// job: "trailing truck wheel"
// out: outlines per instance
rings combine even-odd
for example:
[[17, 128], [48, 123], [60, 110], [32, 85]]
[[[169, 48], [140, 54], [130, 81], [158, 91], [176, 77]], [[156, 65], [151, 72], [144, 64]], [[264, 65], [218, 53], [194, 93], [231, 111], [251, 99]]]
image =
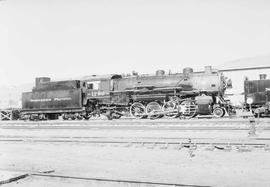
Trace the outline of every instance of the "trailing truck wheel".
[[146, 110], [145, 106], [141, 103], [136, 102], [132, 104], [130, 108], [130, 115], [138, 119], [139, 119], [143, 118], [146, 114]]
[[113, 111], [107, 110], [105, 116], [106, 116], [108, 120], [112, 120], [113, 119], [112, 112]]
[[155, 113], [160, 112], [161, 112], [161, 106], [156, 102], [151, 102], [147, 104], [146, 108], [146, 112], [148, 115], [150, 119], [156, 119], [160, 117], [161, 115], [159, 114], [155, 115]]
[[114, 112], [113, 117], [115, 119], [120, 119], [122, 116], [118, 114], [115, 114]]
[[112, 111], [108, 110], [105, 115], [106, 115], [107, 119], [109, 120], [116, 119], [120, 119], [122, 115], [119, 114], [114, 111]]
[[213, 110], [213, 115], [216, 117], [223, 117], [225, 113], [224, 109], [218, 107]]
[[162, 108], [163, 111], [166, 112], [171, 112], [164, 115], [167, 117], [168, 118], [175, 118], [179, 115], [178, 111], [174, 111], [178, 108], [177, 107], [176, 103], [172, 101], [167, 101], [169, 102], [165, 102]]
[[179, 106], [178, 105], [178, 110], [180, 113], [180, 118], [183, 117], [187, 119], [189, 119], [195, 117], [197, 113], [197, 107], [194, 101], [186, 100], [182, 102], [181, 102]]
[[85, 120], [89, 120], [92, 116], [92, 114], [86, 114], [88, 115], [84, 115], [83, 117]]

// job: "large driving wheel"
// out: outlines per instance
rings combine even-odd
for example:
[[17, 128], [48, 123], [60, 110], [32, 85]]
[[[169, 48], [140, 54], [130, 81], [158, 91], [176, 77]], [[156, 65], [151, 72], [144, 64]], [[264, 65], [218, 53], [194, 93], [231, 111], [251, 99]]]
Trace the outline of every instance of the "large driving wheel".
[[189, 118], [187, 119], [192, 118], [195, 116], [196, 116], [197, 112], [197, 107], [195, 103], [195, 101], [185, 100], [186, 101], [182, 101], [180, 104], [178, 109], [180, 113], [180, 117]]
[[159, 103], [155, 102], [151, 102], [147, 104], [146, 108], [146, 112], [151, 119], [155, 119], [160, 117], [162, 115], [158, 114], [154, 115], [156, 114], [154, 113], [161, 112], [161, 105], [160, 107]]
[[163, 111], [165, 112], [169, 112], [171, 113], [167, 113], [164, 115], [168, 118], [175, 118], [179, 115], [178, 111], [174, 111], [177, 109], [177, 105], [176, 103], [172, 101], [167, 101], [169, 102], [165, 102], [162, 108]]
[[144, 105], [141, 103], [136, 102], [132, 104], [130, 108], [130, 115], [134, 117], [139, 119], [143, 118], [146, 114], [146, 110]]

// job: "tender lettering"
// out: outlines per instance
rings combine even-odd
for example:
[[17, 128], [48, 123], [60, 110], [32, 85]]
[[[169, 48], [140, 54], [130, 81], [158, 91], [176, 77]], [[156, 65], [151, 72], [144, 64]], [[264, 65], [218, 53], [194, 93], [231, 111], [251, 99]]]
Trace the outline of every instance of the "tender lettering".
[[68, 97], [66, 98], [54, 98], [54, 101], [63, 101], [72, 100], [72, 98]]
[[58, 101], [68, 101], [73, 99], [69, 97], [65, 97], [67, 98], [53, 98], [39, 99], [30, 99], [30, 102], [43, 102]]
[[30, 102], [46, 102], [51, 101], [51, 99], [30, 99]]

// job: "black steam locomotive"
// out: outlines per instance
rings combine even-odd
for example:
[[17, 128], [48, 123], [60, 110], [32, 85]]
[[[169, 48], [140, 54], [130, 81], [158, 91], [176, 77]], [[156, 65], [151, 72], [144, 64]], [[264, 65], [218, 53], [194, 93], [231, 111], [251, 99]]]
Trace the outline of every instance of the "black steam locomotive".
[[260, 74], [260, 80], [248, 80], [246, 79], [244, 83], [245, 103], [247, 109], [250, 110], [250, 108], [255, 115], [255, 116], [270, 117], [270, 79], [266, 79], [266, 74]]
[[34, 119], [55, 119], [61, 116], [65, 119], [88, 119], [92, 116], [106, 115], [110, 119], [117, 119], [123, 116], [132, 116], [136, 118], [144, 118], [148, 117], [152, 119], [159, 118], [165, 116], [169, 118], [181, 117], [182, 118], [191, 118], [197, 115], [212, 115], [218, 117], [228, 115], [230, 107], [224, 99], [223, 95], [228, 83], [222, 73], [212, 69], [211, 66], [207, 66], [203, 72], [195, 72], [190, 68], [184, 68], [183, 73], [167, 74], [162, 70], [158, 70], [155, 75], [139, 75], [135, 73], [132, 75], [114, 75], [98, 76], [94, 75], [80, 79], [82, 80], [62, 81], [51, 82], [50, 79], [45, 77], [36, 79], [36, 85], [31, 92], [22, 93], [22, 112], [27, 118]]

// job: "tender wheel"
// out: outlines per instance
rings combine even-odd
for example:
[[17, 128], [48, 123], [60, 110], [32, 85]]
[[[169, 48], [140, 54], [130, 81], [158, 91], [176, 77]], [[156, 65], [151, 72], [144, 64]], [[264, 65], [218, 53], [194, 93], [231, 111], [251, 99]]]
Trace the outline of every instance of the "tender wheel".
[[79, 115], [77, 116], [76, 117], [77, 120], [82, 120], [83, 118], [83, 116]]
[[163, 105], [162, 110], [166, 112], [168, 111], [172, 111], [171, 112], [164, 115], [168, 118], [175, 118], [179, 115], [178, 111], [173, 111], [177, 109], [177, 105], [176, 103], [172, 101], [169, 101], [167, 102]]
[[181, 102], [178, 108], [178, 110], [180, 113], [180, 117], [189, 118], [187, 119], [195, 117], [197, 113], [197, 107], [194, 101], [186, 100], [182, 102]]
[[139, 119], [143, 118], [146, 114], [146, 110], [145, 106], [141, 103], [136, 102], [132, 104], [130, 108], [130, 115], [134, 117]]
[[63, 120], [68, 120], [68, 116], [65, 114], [62, 116]]
[[218, 107], [214, 109], [213, 114], [215, 117], [223, 117], [225, 113], [225, 111], [221, 108]]
[[29, 119], [30, 121], [34, 121], [35, 119], [34, 115], [30, 115]]
[[161, 106], [156, 102], [151, 102], [147, 104], [146, 108], [146, 112], [151, 119], [155, 119], [160, 117], [161, 115], [159, 114], [155, 115], [155, 113], [160, 112], [161, 112]]

